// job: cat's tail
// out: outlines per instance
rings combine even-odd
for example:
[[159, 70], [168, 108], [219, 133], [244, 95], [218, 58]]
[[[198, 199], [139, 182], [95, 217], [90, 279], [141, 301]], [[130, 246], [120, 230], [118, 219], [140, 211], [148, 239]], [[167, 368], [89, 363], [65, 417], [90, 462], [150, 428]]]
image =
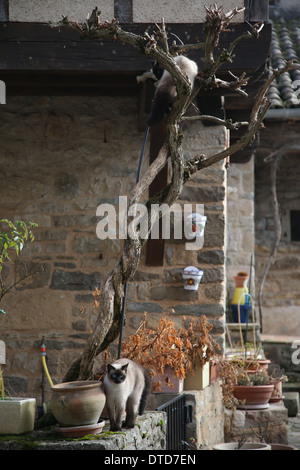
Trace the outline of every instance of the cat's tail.
[[147, 126], [151, 126], [160, 122], [165, 119], [166, 116], [169, 112], [172, 104], [172, 100], [170, 96], [170, 92], [168, 91], [158, 89], [155, 95], [149, 117], [147, 121]]
[[139, 406], [139, 415], [142, 415], [144, 412], [147, 404], [148, 398], [152, 390], [152, 379], [150, 374], [148, 370], [144, 368], [144, 387]]

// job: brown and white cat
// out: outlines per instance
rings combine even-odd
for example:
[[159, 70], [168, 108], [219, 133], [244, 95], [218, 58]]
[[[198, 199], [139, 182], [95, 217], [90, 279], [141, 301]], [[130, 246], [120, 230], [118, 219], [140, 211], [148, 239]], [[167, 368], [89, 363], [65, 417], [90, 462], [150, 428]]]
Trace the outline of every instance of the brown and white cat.
[[[160, 122], [166, 117], [177, 95], [176, 87], [172, 75], [166, 70], [165, 70], [160, 80], [155, 93], [152, 106], [147, 123], [149, 127]], [[193, 87], [195, 79], [198, 73], [198, 67], [195, 62], [184, 56], [180, 55], [173, 58], [176, 64], [186, 76], [189, 80], [192, 87]]]
[[113, 364], [108, 364], [107, 371], [103, 382], [106, 399], [107, 410], [110, 422], [110, 431], [120, 431], [122, 427], [122, 419], [126, 410], [126, 419], [123, 427], [132, 428], [135, 426], [137, 415], [142, 415], [146, 406], [148, 397], [151, 391], [151, 377], [149, 371], [129, 359], [117, 359]]

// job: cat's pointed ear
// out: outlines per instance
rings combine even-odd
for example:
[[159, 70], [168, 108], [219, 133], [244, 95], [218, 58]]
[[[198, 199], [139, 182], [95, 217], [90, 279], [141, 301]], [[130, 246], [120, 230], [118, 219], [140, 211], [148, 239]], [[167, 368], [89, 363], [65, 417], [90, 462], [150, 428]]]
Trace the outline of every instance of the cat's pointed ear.
[[115, 367], [111, 364], [107, 364], [107, 369], [108, 373], [112, 371], [113, 370], [115, 370]]
[[129, 363], [128, 363], [124, 365], [123, 365], [121, 369], [123, 370], [127, 370]]

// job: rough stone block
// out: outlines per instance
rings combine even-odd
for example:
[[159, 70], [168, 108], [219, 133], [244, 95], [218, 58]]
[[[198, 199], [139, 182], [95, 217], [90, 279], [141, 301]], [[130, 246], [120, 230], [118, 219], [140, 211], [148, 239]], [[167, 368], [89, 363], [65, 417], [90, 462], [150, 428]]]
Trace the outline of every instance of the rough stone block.
[[79, 186], [78, 179], [76, 175], [69, 174], [62, 172], [57, 175], [54, 183], [55, 193], [57, 198], [68, 199], [72, 199], [79, 195]]
[[176, 300], [197, 300], [198, 296], [198, 292], [186, 291], [184, 290], [182, 284], [182, 289], [174, 286], [155, 286], [150, 289], [150, 298], [154, 300], [161, 300], [165, 299]]
[[29, 275], [28, 278], [21, 283], [17, 286], [17, 290], [32, 289], [43, 287], [47, 286], [50, 278], [50, 272], [51, 268], [49, 263], [45, 262], [42, 263], [29, 261], [27, 262], [20, 261], [22, 262], [17, 261], [16, 264], [17, 275], [19, 279], [25, 278], [25, 276]]
[[218, 268], [212, 268], [204, 269], [204, 272], [203, 277], [201, 281], [202, 285], [204, 283], [220, 282], [224, 281], [224, 268], [222, 267]]
[[198, 256], [198, 262], [201, 264], [215, 264], [213, 265], [219, 264], [223, 264], [225, 259], [224, 251], [216, 249], [216, 250], [203, 251], [199, 251]]
[[73, 272], [69, 271], [55, 270], [53, 274], [51, 283], [50, 288], [58, 290], [68, 290], [73, 291], [88, 290], [92, 290], [100, 285], [100, 274], [98, 273], [87, 274], [79, 271]]
[[128, 302], [127, 305], [127, 310], [133, 312], [139, 312], [158, 313], [162, 313], [162, 307], [160, 307], [157, 303], [147, 302]]
[[297, 416], [297, 415], [299, 411], [299, 393], [297, 392], [285, 392], [285, 395], [283, 399], [284, 405], [287, 408], [288, 412], [288, 416], [291, 417]]
[[259, 439], [263, 439], [267, 442], [287, 444], [287, 428], [286, 424], [287, 420], [287, 411], [282, 402], [270, 404], [270, 407], [264, 410], [231, 410], [225, 409], [225, 442], [238, 441], [243, 435], [246, 439], [256, 441]]
[[181, 304], [179, 305], [173, 305], [174, 313], [172, 314], [183, 315], [205, 315], [208, 317], [221, 317], [224, 313], [224, 309], [223, 305], [219, 304], [210, 304], [212, 305], [206, 304]]
[[221, 186], [213, 187], [206, 187], [202, 188], [189, 186], [185, 186], [182, 191], [179, 197], [180, 200], [190, 201], [194, 202], [195, 201], [199, 201], [200, 203], [215, 202], [224, 200], [225, 194], [225, 188]]

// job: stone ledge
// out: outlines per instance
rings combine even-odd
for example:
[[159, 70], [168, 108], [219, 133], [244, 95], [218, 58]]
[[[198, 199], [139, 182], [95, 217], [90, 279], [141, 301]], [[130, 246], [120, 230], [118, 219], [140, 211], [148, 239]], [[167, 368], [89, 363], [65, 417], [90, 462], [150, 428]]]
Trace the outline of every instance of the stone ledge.
[[110, 433], [108, 423], [105, 425], [103, 433], [93, 437], [76, 439], [64, 439], [59, 432], [57, 426], [48, 431], [35, 431], [31, 433], [27, 433], [22, 436], [3, 436], [0, 440], [0, 450], [166, 450], [166, 413], [157, 411], [146, 412], [144, 415], [138, 417], [136, 426], [132, 429], [127, 429], [121, 432], [115, 433]]
[[225, 442], [238, 441], [243, 437], [244, 437], [248, 440], [258, 441], [261, 437], [267, 442], [286, 444], [288, 440], [287, 431], [287, 422], [288, 414], [283, 402], [269, 404], [269, 408], [262, 410], [225, 410]]

